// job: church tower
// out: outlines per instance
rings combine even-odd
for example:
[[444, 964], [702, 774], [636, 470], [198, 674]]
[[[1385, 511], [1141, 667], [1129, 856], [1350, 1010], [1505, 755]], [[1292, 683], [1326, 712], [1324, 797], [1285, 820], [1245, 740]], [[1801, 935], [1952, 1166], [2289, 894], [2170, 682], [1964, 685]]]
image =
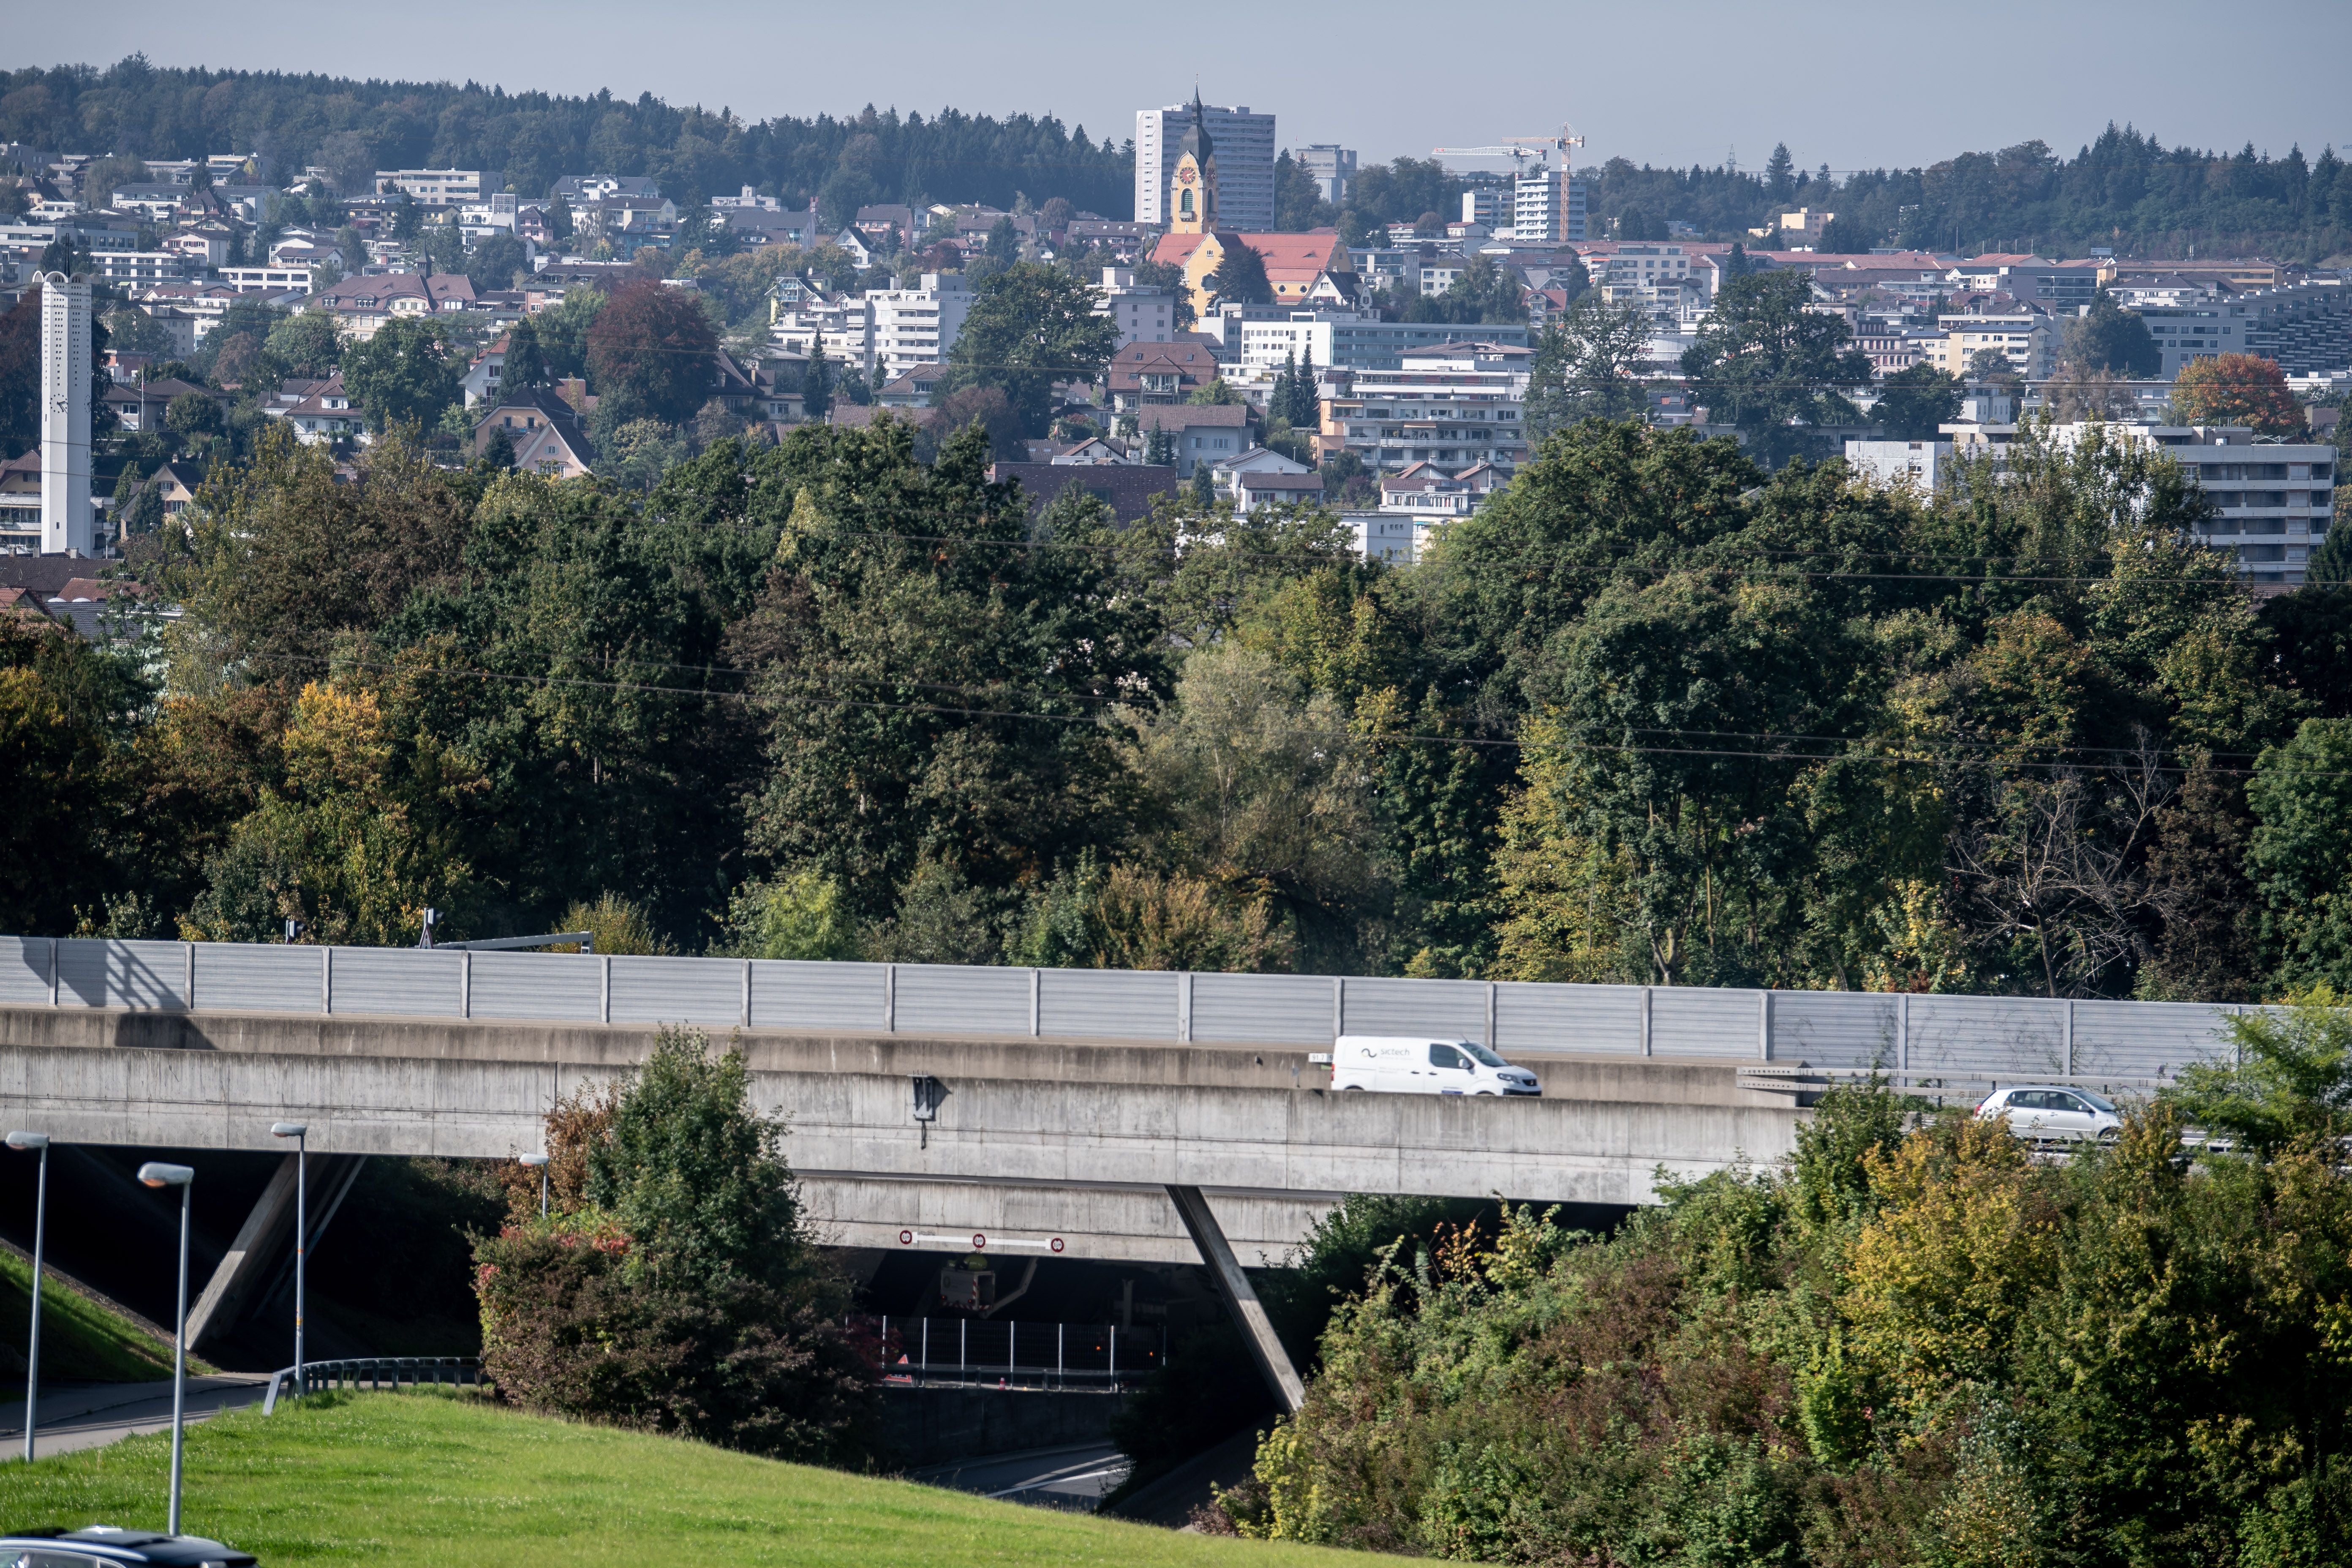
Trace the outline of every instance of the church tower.
[[1203, 234], [1216, 227], [1216, 168], [1213, 142], [1204, 127], [1204, 110], [1196, 87], [1192, 123], [1180, 142], [1171, 176], [1166, 209], [1171, 234]]

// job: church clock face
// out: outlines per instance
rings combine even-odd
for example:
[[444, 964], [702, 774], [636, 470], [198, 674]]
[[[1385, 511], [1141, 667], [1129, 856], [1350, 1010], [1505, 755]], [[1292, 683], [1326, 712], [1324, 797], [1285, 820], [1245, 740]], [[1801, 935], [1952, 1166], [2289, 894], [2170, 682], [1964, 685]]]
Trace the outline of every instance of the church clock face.
[[1196, 179], [1195, 172], [1189, 164], [1179, 169], [1176, 175], [1178, 183], [1182, 185], [1189, 186], [1194, 184]]

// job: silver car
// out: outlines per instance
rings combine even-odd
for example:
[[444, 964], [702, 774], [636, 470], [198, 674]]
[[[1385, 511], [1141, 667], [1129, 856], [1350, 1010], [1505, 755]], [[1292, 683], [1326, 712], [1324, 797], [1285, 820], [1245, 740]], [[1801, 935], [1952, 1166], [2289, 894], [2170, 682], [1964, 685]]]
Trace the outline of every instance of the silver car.
[[255, 1557], [207, 1538], [169, 1535], [106, 1525], [94, 1525], [70, 1531], [36, 1531], [0, 1537], [0, 1568], [254, 1568]]
[[2015, 1135], [2038, 1141], [2113, 1141], [2120, 1132], [2121, 1116], [2116, 1105], [2092, 1091], [2074, 1086], [2026, 1085], [1996, 1090], [1977, 1106], [1976, 1116], [1981, 1120], [2004, 1119]]

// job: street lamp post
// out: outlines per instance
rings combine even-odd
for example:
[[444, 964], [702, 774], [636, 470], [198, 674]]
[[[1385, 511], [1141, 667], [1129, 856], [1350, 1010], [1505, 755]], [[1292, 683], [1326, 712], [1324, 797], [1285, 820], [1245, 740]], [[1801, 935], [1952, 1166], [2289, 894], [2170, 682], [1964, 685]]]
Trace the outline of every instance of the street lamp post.
[[150, 1161], [140, 1167], [137, 1180], [152, 1188], [177, 1186], [182, 1190], [182, 1204], [174, 1344], [173, 1413], [167, 1522], [167, 1534], [180, 1535], [184, 1426], [184, 1400], [186, 1361], [186, 1322], [190, 1200], [194, 1171], [188, 1166]]
[[550, 1156], [544, 1153], [519, 1155], [519, 1163], [526, 1166], [538, 1168], [541, 1179], [541, 1214], [542, 1219], [546, 1218], [549, 1211], [549, 1182], [548, 1168]]
[[24, 1456], [28, 1465], [35, 1458], [41, 1316], [41, 1276], [45, 1237], [46, 1179], [49, 1138], [46, 1133], [13, 1130], [5, 1137], [8, 1148], [38, 1152], [35, 1246], [33, 1249], [26, 1405], [25, 1420]]
[[303, 1370], [305, 1363], [304, 1329], [307, 1231], [307, 1123], [280, 1121], [273, 1124], [270, 1130], [273, 1137], [292, 1137], [298, 1141], [298, 1209], [295, 1245], [296, 1297], [294, 1317], [294, 1386], [298, 1394], [304, 1389]]

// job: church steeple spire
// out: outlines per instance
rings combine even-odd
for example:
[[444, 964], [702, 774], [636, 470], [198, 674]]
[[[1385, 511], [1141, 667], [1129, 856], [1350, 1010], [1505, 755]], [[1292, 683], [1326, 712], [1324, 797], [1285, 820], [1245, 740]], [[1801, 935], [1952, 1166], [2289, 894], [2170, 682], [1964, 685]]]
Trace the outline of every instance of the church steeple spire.
[[1215, 227], [1216, 184], [1213, 143], [1205, 128], [1205, 110], [1196, 81], [1192, 122], [1177, 146], [1176, 156], [1171, 174], [1167, 206], [1171, 233], [1204, 233]]

